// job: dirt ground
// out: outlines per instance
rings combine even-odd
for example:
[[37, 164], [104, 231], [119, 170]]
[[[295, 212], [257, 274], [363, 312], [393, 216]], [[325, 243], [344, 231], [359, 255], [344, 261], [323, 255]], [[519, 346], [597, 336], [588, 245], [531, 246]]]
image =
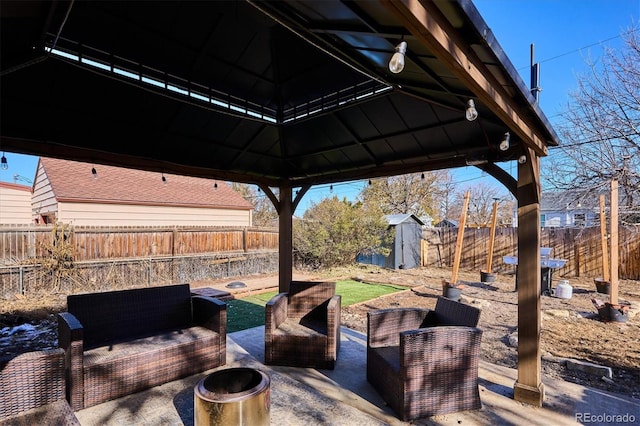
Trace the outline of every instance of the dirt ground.
[[[545, 376], [586, 385], [640, 399], [640, 315], [635, 315], [640, 309], [640, 281], [621, 280], [619, 287], [619, 302], [628, 301], [631, 305], [627, 322], [602, 322], [592, 301], [594, 297], [608, 302], [608, 295], [597, 293], [593, 278], [570, 278], [569, 283], [572, 287], [572, 299], [563, 299], [542, 295], [542, 329], [541, 338], [543, 383]], [[480, 272], [467, 272], [459, 273], [459, 281], [464, 284], [461, 302], [478, 306], [482, 310], [479, 326], [483, 331], [482, 346], [482, 359], [492, 363], [517, 368], [517, 295], [514, 275], [498, 275], [493, 283], [480, 283]], [[347, 274], [366, 282], [394, 283], [410, 286], [411, 289], [385, 296], [363, 303], [342, 308], [342, 325], [366, 333], [366, 312], [371, 309], [398, 307], [418, 307], [435, 308], [436, 296], [442, 294], [442, 280], [451, 278], [451, 270], [425, 268], [395, 271], [362, 267]], [[566, 368], [565, 359], [574, 359], [610, 367], [613, 373], [611, 380]], [[553, 276], [553, 287], [557, 285], [558, 280], [564, 278]]]
[[[621, 280], [619, 292], [620, 300], [631, 303], [627, 322], [602, 322], [592, 302], [592, 297], [608, 301], [608, 296], [597, 293], [592, 278], [569, 278], [569, 282], [573, 289], [571, 300], [542, 295], [542, 378], [551, 377], [582, 384], [640, 399], [640, 314], [640, 281]], [[464, 286], [461, 301], [480, 307], [482, 312], [479, 327], [483, 330], [482, 357], [486, 362], [517, 368], [517, 294], [515, 290], [515, 278], [512, 274], [497, 275], [495, 282], [482, 284], [479, 272], [460, 271], [459, 280]], [[342, 268], [322, 273], [318, 278], [335, 279], [349, 278], [372, 283], [389, 283], [407, 286], [407, 290], [355, 305], [342, 307], [342, 325], [366, 333], [366, 312], [371, 309], [395, 307], [435, 307], [436, 297], [442, 293], [441, 280], [451, 278], [451, 269], [423, 268], [393, 271], [370, 266], [361, 265], [348, 268]], [[22, 298], [0, 299], [0, 357], [31, 350], [57, 346], [56, 326], [54, 313], [64, 309], [65, 295], [53, 295], [47, 300], [41, 299], [33, 300]], [[610, 367], [613, 373], [611, 379], [585, 373], [567, 368], [565, 359], [574, 359]], [[27, 322], [36, 328], [22, 338], [19, 333], [9, 336], [1, 330]], [[553, 287], [564, 277], [554, 276]]]

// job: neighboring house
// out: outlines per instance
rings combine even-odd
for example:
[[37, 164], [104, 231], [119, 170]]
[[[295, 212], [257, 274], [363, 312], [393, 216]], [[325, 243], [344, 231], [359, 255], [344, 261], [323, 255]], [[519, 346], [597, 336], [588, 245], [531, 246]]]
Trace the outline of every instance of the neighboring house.
[[31, 194], [32, 187], [14, 183], [0, 182], [0, 225], [28, 225], [32, 223]]
[[[540, 206], [540, 224], [541, 228], [552, 227], [591, 227], [599, 224], [599, 193], [592, 191], [556, 191], [552, 192], [542, 192]], [[517, 226], [517, 207], [514, 211], [513, 226]]]
[[449, 219], [444, 219], [434, 225], [434, 227], [443, 228], [457, 228], [458, 226], [458, 222], [457, 220]]
[[422, 228], [424, 224], [421, 220], [414, 215], [410, 214], [385, 215], [390, 229], [395, 229], [395, 238], [391, 245], [391, 253], [386, 257], [379, 255], [358, 255], [356, 261], [359, 263], [372, 264], [392, 269], [409, 269], [421, 266], [421, 250]]
[[225, 182], [193, 177], [166, 174], [87, 163], [40, 157], [33, 187], [32, 207], [38, 223], [50, 223], [61, 222], [76, 225], [109, 226], [252, 226], [252, 205]]

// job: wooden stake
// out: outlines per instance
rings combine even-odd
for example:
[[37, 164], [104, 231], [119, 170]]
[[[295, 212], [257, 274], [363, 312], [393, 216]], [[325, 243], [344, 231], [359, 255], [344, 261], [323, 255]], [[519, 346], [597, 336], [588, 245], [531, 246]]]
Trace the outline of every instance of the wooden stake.
[[611, 274], [610, 297], [610, 302], [613, 306], [618, 304], [618, 242], [619, 237], [618, 230], [618, 184], [617, 180], [611, 180], [611, 192], [610, 201], [611, 205], [610, 209], [611, 245], [610, 249], [611, 255]]
[[492, 270], [492, 260], [494, 248], [495, 238], [495, 232], [497, 221], [497, 214], [498, 202], [499, 201], [495, 200], [493, 205], [492, 220], [490, 234], [490, 239], [489, 244], [487, 265], [486, 272], [491, 274]]
[[600, 214], [601, 242], [602, 250], [603, 272], [603, 278], [605, 282], [609, 282], [610, 278], [609, 267], [607, 236], [606, 218], [605, 211], [605, 195], [601, 193], [600, 198]]
[[452, 272], [451, 285], [456, 285], [458, 276], [459, 265], [461, 260], [461, 254], [463, 238], [464, 234], [464, 230], [466, 223], [467, 212], [469, 203], [470, 195], [470, 191], [467, 191], [464, 196], [462, 211], [460, 219], [458, 233], [455, 247], [453, 268]]

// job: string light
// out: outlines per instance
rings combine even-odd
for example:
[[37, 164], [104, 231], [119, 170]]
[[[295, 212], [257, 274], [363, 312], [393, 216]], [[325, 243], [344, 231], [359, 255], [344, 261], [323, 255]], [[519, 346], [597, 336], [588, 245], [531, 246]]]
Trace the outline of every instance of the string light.
[[478, 113], [474, 103], [473, 99], [469, 99], [467, 103], [467, 107], [465, 112], [465, 116], [467, 120], [471, 122], [472, 121], [476, 120], [478, 116]]
[[407, 43], [405, 41], [401, 41], [395, 48], [395, 52], [389, 62], [389, 68], [391, 72], [396, 74], [401, 72], [404, 68], [405, 64], [405, 56], [407, 47]]
[[500, 150], [505, 151], [509, 149], [510, 145], [510, 133], [507, 131], [504, 135], [504, 136], [499, 146]]
[[94, 179], [97, 179], [98, 177], [98, 173], [95, 167], [92, 167], [91, 172]]
[[0, 160], [1, 168], [2, 170], [6, 170], [9, 168], [7, 159], [4, 152]]

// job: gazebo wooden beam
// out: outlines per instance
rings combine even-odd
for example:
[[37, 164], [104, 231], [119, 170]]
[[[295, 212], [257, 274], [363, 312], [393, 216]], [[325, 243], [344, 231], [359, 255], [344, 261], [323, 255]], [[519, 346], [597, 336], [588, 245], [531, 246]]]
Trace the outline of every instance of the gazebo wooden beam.
[[405, 28], [409, 30], [418, 41], [430, 49], [437, 59], [441, 61], [476, 95], [479, 100], [490, 108], [524, 143], [539, 155], [546, 156], [548, 152], [545, 142], [533, 125], [524, 119], [512, 98], [483, 64], [474, 52], [473, 48], [458, 36], [458, 32], [441, 13], [437, 6], [430, 1], [408, 0], [384, 0], [383, 4], [403, 21]]

